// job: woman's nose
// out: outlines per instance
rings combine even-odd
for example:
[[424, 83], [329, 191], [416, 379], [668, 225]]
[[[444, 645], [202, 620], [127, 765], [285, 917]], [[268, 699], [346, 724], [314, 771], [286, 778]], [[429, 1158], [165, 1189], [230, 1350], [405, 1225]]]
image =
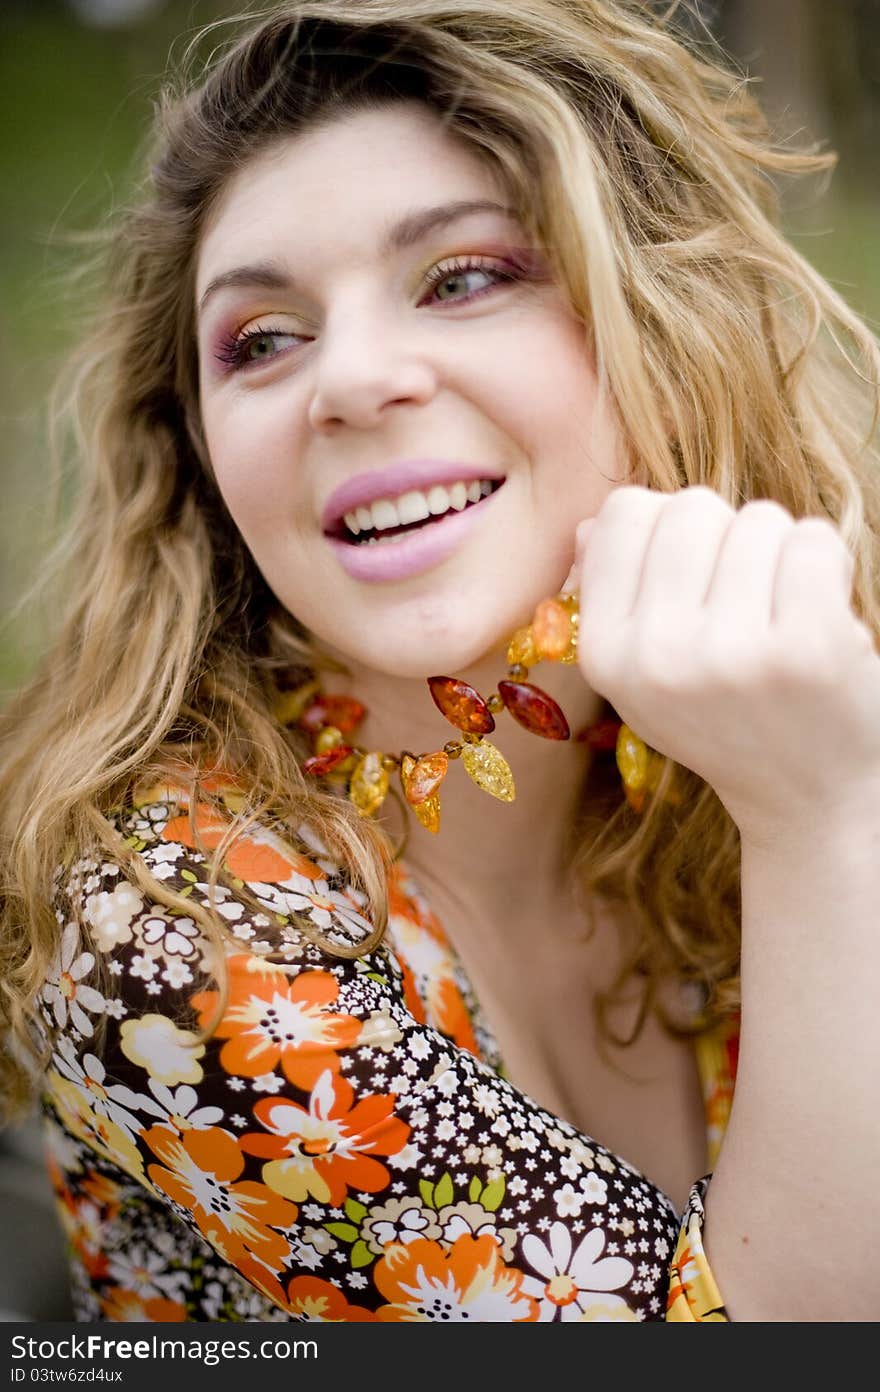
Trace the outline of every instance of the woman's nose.
[[417, 349], [408, 333], [387, 325], [367, 327], [350, 319], [326, 328], [318, 347], [315, 385], [309, 408], [309, 420], [313, 429], [320, 431], [347, 425], [367, 429], [377, 426], [385, 417], [389, 408], [398, 405], [423, 405], [431, 399], [437, 390], [436, 368]]

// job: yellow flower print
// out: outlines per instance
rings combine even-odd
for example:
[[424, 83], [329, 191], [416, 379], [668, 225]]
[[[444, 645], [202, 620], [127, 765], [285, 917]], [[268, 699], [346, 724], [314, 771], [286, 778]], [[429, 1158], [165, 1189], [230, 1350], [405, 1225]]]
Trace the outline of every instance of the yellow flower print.
[[203, 1069], [199, 1061], [206, 1051], [204, 1045], [197, 1043], [197, 1036], [191, 1031], [180, 1029], [167, 1017], [156, 1014], [147, 1014], [138, 1018], [125, 1021], [120, 1028], [121, 1048], [126, 1057], [143, 1068], [159, 1083], [170, 1086], [180, 1083], [198, 1084], [203, 1079]]

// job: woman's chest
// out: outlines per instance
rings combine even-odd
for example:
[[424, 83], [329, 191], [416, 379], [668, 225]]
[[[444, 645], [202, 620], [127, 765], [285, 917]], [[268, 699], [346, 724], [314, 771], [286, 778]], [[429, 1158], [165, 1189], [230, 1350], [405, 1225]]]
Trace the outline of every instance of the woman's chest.
[[[507, 1078], [520, 1091], [630, 1163], [682, 1208], [692, 1182], [707, 1172], [707, 1123], [694, 1042], [672, 1038], [652, 1014], [637, 1031], [640, 994], [634, 990], [607, 1018], [617, 1036], [635, 1040], [624, 1047], [613, 1044], [599, 1027], [594, 1006], [596, 993], [610, 989], [620, 964], [620, 940], [612, 924], [604, 921], [588, 939], [580, 922], [567, 928], [557, 919], [534, 925], [530, 940], [508, 922], [509, 938], [502, 940], [471, 920], [465, 925], [450, 924], [448, 913], [441, 921], [449, 958], [432, 956], [429, 971], [415, 972], [424, 990], [432, 972], [462, 971], [473, 994], [476, 1018], [495, 1045]], [[420, 958], [418, 933], [407, 945]], [[440, 996], [436, 979], [426, 993]]]

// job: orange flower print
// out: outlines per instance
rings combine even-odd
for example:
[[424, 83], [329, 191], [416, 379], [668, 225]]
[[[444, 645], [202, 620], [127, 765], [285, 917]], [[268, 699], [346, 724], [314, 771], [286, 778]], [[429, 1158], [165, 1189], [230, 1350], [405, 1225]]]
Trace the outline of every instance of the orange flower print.
[[376, 1310], [378, 1320], [384, 1322], [470, 1321], [479, 1322], [535, 1322], [538, 1318], [538, 1303], [522, 1291], [523, 1273], [504, 1264], [497, 1243], [489, 1234], [477, 1238], [463, 1234], [447, 1252], [436, 1242], [421, 1238], [411, 1243], [391, 1245], [375, 1266], [374, 1284], [389, 1303]]
[[[323, 878], [323, 872], [307, 858], [299, 854], [268, 829], [258, 828], [238, 837], [226, 853], [225, 864], [232, 874], [249, 883], [269, 883], [284, 882], [294, 875], [315, 880]], [[193, 816], [199, 841], [206, 850], [214, 850], [229, 830], [229, 822], [214, 808], [206, 804], [197, 804]], [[166, 821], [161, 833], [162, 839], [195, 848], [196, 842], [188, 812]]]
[[409, 1137], [409, 1126], [392, 1115], [395, 1095], [367, 1095], [352, 1105], [355, 1094], [349, 1082], [326, 1072], [312, 1090], [308, 1109], [285, 1099], [263, 1098], [254, 1105], [255, 1118], [272, 1134], [248, 1133], [240, 1138], [242, 1151], [268, 1159], [262, 1171], [266, 1184], [290, 1200], [302, 1201], [309, 1197], [339, 1207], [349, 1188], [375, 1194], [390, 1183], [390, 1172], [374, 1155], [391, 1156], [403, 1149]]
[[[220, 1062], [230, 1074], [257, 1077], [273, 1072], [279, 1062], [291, 1084], [308, 1091], [325, 1071], [338, 1072], [340, 1064], [336, 1050], [351, 1047], [358, 1039], [362, 1023], [351, 1015], [335, 1014], [332, 1008], [338, 996], [338, 982], [327, 970], [304, 971], [291, 980], [276, 969], [258, 974], [250, 969], [251, 958], [243, 954], [229, 959], [229, 1003], [215, 1034], [228, 1042], [221, 1047]], [[219, 993], [207, 990], [194, 996], [191, 1002], [203, 1026], [214, 1018]]]
[[117, 1288], [100, 1300], [105, 1319], [114, 1322], [187, 1322], [188, 1318], [185, 1306], [179, 1302], [159, 1297], [145, 1298], [134, 1291]]
[[[479, 1057], [479, 1050], [469, 1012], [455, 978], [455, 961], [448, 942], [436, 917], [422, 905], [404, 870], [397, 866], [393, 867], [389, 881], [389, 931], [408, 980], [408, 1004], [416, 994], [427, 1003], [428, 1022], [460, 1046]], [[414, 1017], [419, 1020], [424, 1019], [424, 1013], [420, 1011]]]
[[312, 1276], [301, 1276], [293, 1279], [288, 1286], [288, 1303], [286, 1307], [295, 1318], [304, 1322], [375, 1322], [377, 1316], [365, 1308], [349, 1304], [343, 1292], [329, 1282]]
[[182, 1135], [163, 1127], [152, 1127], [142, 1138], [163, 1164], [148, 1164], [148, 1172], [156, 1187], [184, 1209], [191, 1212], [203, 1236], [227, 1261], [236, 1266], [250, 1253], [271, 1268], [278, 1269], [290, 1255], [290, 1242], [273, 1228], [286, 1228], [296, 1220], [298, 1209], [257, 1181], [236, 1182], [244, 1167], [244, 1158], [234, 1138], [219, 1128], [186, 1131]]

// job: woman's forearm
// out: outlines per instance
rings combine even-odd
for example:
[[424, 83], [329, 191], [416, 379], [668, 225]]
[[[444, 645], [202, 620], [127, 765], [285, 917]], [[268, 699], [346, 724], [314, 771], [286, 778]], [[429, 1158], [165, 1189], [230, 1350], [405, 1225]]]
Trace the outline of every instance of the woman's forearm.
[[740, 1061], [730, 1125], [708, 1194], [705, 1248], [733, 1319], [792, 1320], [880, 1318], [880, 1020], [880, 793], [866, 789], [841, 813], [829, 813], [773, 851], [744, 846], [742, 859], [743, 1011]]

